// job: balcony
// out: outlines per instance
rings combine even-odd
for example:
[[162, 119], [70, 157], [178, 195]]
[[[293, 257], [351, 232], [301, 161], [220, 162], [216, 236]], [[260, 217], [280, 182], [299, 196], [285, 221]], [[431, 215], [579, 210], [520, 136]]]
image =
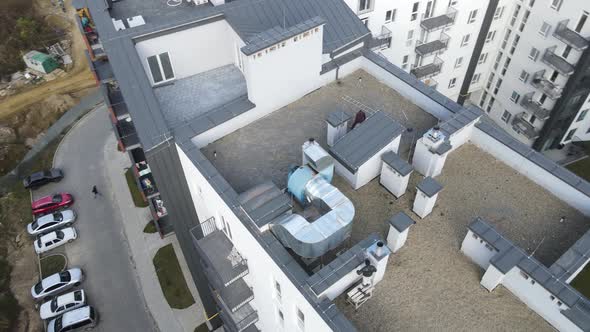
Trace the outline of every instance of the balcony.
[[560, 74], [568, 76], [574, 73], [574, 66], [567, 61], [561, 57], [554, 53], [555, 46], [546, 50], [542, 58], [542, 61], [553, 69], [559, 72]]
[[140, 141], [133, 123], [129, 117], [125, 119], [117, 122], [115, 126], [116, 130], [116, 134], [118, 139], [122, 145], [122, 149], [132, 149], [140, 146]]
[[524, 118], [525, 112], [515, 115], [512, 121], [512, 126], [513, 130], [530, 140], [535, 139], [540, 136], [535, 127], [526, 120]]
[[569, 29], [567, 26], [569, 20], [566, 20], [559, 22], [553, 34], [553, 36], [566, 44], [579, 51], [582, 51], [588, 47], [589, 41], [583, 37], [573, 30]]
[[531, 81], [531, 85], [538, 89], [552, 99], [558, 99], [562, 94], [562, 88], [558, 85], [552, 82], [544, 77], [545, 71], [546, 70], [542, 70], [535, 73]]
[[391, 30], [389, 30], [386, 26], [382, 26], [381, 34], [377, 36], [371, 38], [370, 43], [369, 41], [371, 50], [380, 50], [388, 48], [391, 46], [392, 34]]
[[449, 7], [446, 13], [442, 15], [427, 18], [423, 18], [420, 24], [422, 28], [429, 32], [444, 28], [454, 24], [455, 19], [457, 11], [454, 7]]
[[533, 115], [541, 120], [545, 120], [549, 118], [550, 114], [550, 110], [544, 108], [537, 102], [532, 99], [533, 93], [530, 93], [522, 97], [520, 105], [528, 111], [528, 113]]
[[224, 308], [220, 311], [220, 316], [224, 324], [224, 330], [231, 332], [242, 332], [248, 330], [248, 331], [252, 330], [255, 331], [257, 330], [254, 325], [259, 319], [257, 311], [253, 309], [251, 305], [247, 304], [241, 308], [234, 313], [223, 310]]
[[450, 37], [444, 33], [441, 33], [441, 37], [439, 39], [424, 43], [424, 42], [418, 40], [416, 44], [415, 50], [417, 54], [423, 57], [434, 53], [439, 53], [447, 49], [449, 43]]
[[90, 56], [91, 60], [94, 61], [106, 57], [106, 54], [102, 45], [97, 31], [91, 16], [86, 8], [82, 8], [77, 11], [76, 22], [82, 34]]
[[411, 74], [415, 76], [415, 77], [419, 79], [428, 78], [436, 75], [439, 74], [442, 68], [443, 61], [440, 58], [436, 57], [432, 63], [414, 68], [411, 70]]
[[195, 246], [200, 253], [204, 263], [205, 271], [208, 275], [208, 279], [215, 289], [222, 290], [249, 273], [246, 259], [241, 256], [223, 231], [217, 229], [213, 217], [203, 223], [199, 226], [204, 236], [202, 239], [197, 239], [199, 234], [196, 228], [191, 229], [191, 233], [195, 241]]
[[436, 89], [438, 85], [438, 82], [432, 78], [428, 78], [423, 81], [424, 84], [432, 88], [432, 89]]
[[128, 110], [123, 98], [122, 94], [116, 81], [110, 81], [112, 82], [103, 83], [101, 86], [107, 107], [110, 109], [113, 115], [117, 120], [121, 120], [129, 116]]

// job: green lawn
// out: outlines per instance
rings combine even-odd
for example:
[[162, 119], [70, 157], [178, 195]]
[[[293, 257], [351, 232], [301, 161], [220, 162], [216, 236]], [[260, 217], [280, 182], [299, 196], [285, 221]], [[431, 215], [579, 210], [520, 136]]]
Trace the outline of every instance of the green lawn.
[[172, 243], [159, 249], [154, 258], [153, 261], [160, 284], [165, 297], [171, 308], [184, 309], [190, 306], [195, 302], [188, 288], [181, 269], [180, 267]]
[[573, 287], [585, 296], [585, 297], [590, 298], [590, 265], [587, 265], [574, 279], [571, 283], [572, 288]]
[[157, 229], [155, 225], [155, 221], [151, 220], [150, 220], [145, 227], [143, 231], [145, 233], [152, 234], [157, 232]]
[[207, 323], [204, 323], [200, 325], [195, 328], [194, 332], [209, 332], [209, 330], [206, 324]]
[[130, 192], [135, 206], [140, 207], [147, 207], [148, 203], [144, 200], [139, 188], [136, 182], [134, 174], [132, 169], [130, 167], [125, 173], [125, 175]]
[[[584, 159], [566, 166], [569, 170], [575, 173], [579, 176], [589, 181], [590, 181], [590, 157]], [[590, 155], [590, 144], [586, 143], [584, 143], [584, 150], [585, 148], [587, 154]]]
[[42, 278], [46, 277], [64, 270], [66, 266], [66, 261], [65, 257], [59, 254], [54, 254], [56, 255], [46, 256], [40, 260]]

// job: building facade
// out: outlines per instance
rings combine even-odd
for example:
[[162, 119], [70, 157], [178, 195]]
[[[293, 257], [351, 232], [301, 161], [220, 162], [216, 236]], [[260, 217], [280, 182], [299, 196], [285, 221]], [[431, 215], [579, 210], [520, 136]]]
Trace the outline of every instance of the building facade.
[[572, 142], [590, 140], [590, 121], [586, 115], [588, 111], [587, 69], [588, 65], [588, 41], [585, 37], [590, 36], [590, 26], [587, 22], [590, 9], [590, 4], [582, 1], [546, 0], [435, 1], [346, 0], [347, 3], [372, 32], [375, 39], [389, 37], [389, 43], [375, 43], [373, 49], [392, 62], [450, 98], [462, 104], [466, 101], [478, 105], [500, 126], [520, 141], [541, 151], [557, 149]]

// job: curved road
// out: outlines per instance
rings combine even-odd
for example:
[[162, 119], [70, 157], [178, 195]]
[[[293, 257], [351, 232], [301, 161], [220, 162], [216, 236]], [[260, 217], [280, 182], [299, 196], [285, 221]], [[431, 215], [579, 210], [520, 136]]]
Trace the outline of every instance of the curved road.
[[[113, 200], [106, 173], [103, 151], [108, 137], [113, 134], [105, 106], [101, 106], [87, 115], [72, 128], [61, 143], [54, 157], [54, 166], [64, 169], [65, 177], [59, 184], [47, 186], [51, 189], [71, 192], [76, 200], [73, 207], [79, 216], [75, 224], [80, 238], [64, 247], [71, 267], [78, 266], [84, 270], [86, 278], [82, 285], [88, 295], [90, 304], [95, 306], [100, 316], [100, 323], [94, 330], [107, 332], [124, 331], [156, 331], [157, 329], [147, 307], [139, 285], [123, 228], [123, 222]], [[94, 199], [91, 189], [94, 184], [103, 195]]]

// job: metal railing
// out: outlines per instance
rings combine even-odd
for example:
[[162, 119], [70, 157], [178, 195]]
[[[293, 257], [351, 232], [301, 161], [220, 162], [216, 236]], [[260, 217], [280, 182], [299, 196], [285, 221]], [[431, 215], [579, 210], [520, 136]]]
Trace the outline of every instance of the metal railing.
[[544, 77], [545, 70], [540, 70], [534, 74], [531, 80], [530, 84], [544, 93], [552, 99], [556, 99], [560, 97], [563, 89], [558, 85], [552, 82]]
[[518, 133], [523, 135], [529, 139], [534, 139], [538, 137], [539, 133], [531, 123], [524, 119], [525, 112], [523, 112], [514, 116], [512, 123], [512, 129]]
[[568, 28], [569, 19], [559, 22], [556, 28], [553, 33], [553, 36], [557, 39], [570, 46], [578, 50], [583, 50], [588, 47], [589, 41], [574, 30]]
[[449, 6], [445, 14], [434, 16], [425, 17], [422, 15], [420, 26], [424, 29], [428, 31], [432, 31], [444, 28], [451, 25], [455, 22], [457, 11], [454, 7]]
[[443, 63], [445, 63], [437, 56], [436, 55], [432, 63], [416, 67], [411, 70], [411, 74], [415, 76], [415, 77], [419, 79], [426, 78], [437, 75], [441, 71]]
[[391, 45], [392, 35], [392, 31], [389, 29], [384, 25], [383, 24], [380, 34], [371, 38], [371, 43], [370, 48], [373, 50], [385, 49], [390, 47]]
[[541, 120], [546, 120], [550, 114], [550, 110], [545, 108], [538, 102], [533, 100], [534, 93], [532, 92], [523, 96], [520, 103], [525, 109]]
[[215, 217], [210, 217], [210, 218], [201, 223], [200, 224], [201, 230], [203, 234], [203, 238], [204, 237], [212, 233], [217, 230], [218, 230], [217, 226], [215, 222]]
[[566, 60], [555, 53], [556, 46], [546, 49], [544, 55], [543, 53], [542, 62], [548, 65], [553, 69], [564, 75], [568, 76], [574, 73], [574, 66]]
[[450, 36], [443, 32], [442, 31], [439, 38], [435, 40], [428, 42], [424, 42], [420, 40], [416, 40], [415, 52], [422, 56], [426, 56], [435, 53], [439, 53], [446, 50], [448, 47], [450, 39]]

